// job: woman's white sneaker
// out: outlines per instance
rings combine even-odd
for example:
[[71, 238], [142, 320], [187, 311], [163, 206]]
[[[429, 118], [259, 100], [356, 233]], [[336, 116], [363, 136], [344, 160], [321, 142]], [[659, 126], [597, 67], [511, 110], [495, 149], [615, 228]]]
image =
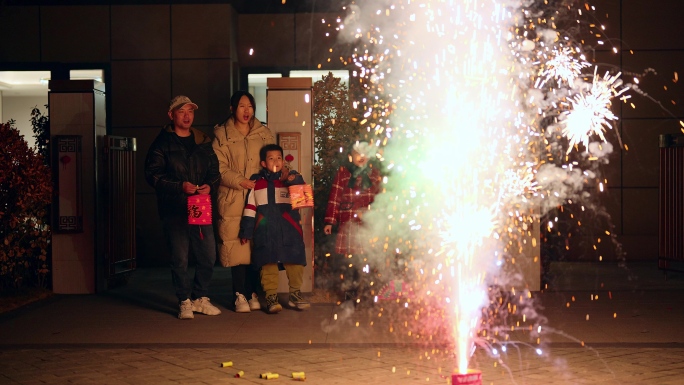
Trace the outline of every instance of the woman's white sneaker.
[[235, 309], [236, 313], [247, 313], [251, 311], [250, 309], [250, 305], [247, 301], [244, 295], [239, 293], [240, 292], [236, 292]]
[[252, 298], [248, 301], [250, 310], [254, 311], [262, 309], [261, 308], [260, 303], [257, 295], [255, 294], [257, 293], [252, 293]]

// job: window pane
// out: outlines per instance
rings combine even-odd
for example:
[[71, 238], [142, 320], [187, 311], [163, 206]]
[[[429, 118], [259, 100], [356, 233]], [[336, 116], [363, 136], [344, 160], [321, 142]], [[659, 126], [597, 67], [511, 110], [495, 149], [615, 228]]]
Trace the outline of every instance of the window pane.
[[99, 82], [103, 82], [103, 70], [99, 69], [94, 69], [90, 70], [70, 70], [70, 80], [94, 80]]

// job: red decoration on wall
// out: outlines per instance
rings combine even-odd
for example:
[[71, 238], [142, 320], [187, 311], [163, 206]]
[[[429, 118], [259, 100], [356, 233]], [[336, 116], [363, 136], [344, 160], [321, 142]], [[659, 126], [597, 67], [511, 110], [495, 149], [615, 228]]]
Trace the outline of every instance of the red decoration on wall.
[[63, 169], [65, 169], [68, 163], [72, 160], [70, 156], [66, 155], [65, 155], [60, 158], [60, 161], [62, 164]]

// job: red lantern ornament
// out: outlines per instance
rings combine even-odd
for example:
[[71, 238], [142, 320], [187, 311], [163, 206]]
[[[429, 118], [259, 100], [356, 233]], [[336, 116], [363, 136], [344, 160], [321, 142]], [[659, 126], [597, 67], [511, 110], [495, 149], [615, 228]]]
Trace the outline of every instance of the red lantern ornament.
[[71, 157], [67, 155], [65, 155], [60, 158], [60, 161], [62, 164], [64, 170], [69, 162], [70, 164], [71, 158]]

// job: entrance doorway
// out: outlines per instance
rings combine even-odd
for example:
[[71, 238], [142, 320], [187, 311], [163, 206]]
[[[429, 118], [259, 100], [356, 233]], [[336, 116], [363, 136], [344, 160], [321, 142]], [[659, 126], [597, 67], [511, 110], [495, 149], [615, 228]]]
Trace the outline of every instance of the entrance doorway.
[[[48, 83], [51, 78], [51, 71], [46, 70], [42, 71], [0, 71], [0, 122], [4, 123], [14, 119], [14, 125], [24, 137], [30, 147], [35, 148], [35, 141], [31, 123], [31, 111], [36, 107], [44, 117], [49, 115], [46, 105], [48, 104]], [[94, 80], [102, 82], [104, 78], [103, 69], [81, 69], [69, 71], [70, 80]]]

